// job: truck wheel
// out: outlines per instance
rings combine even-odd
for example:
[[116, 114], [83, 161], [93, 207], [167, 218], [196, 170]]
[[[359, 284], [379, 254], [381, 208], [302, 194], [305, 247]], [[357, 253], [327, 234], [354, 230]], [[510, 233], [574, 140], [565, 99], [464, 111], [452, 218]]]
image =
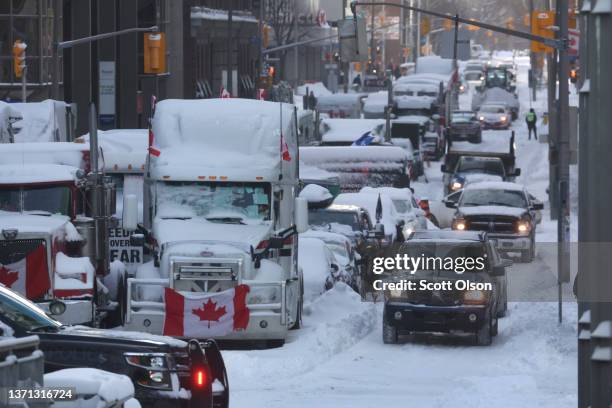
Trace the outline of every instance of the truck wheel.
[[115, 310], [110, 314], [107, 324], [108, 327], [111, 328], [119, 326], [123, 326], [125, 324], [125, 320], [127, 308], [127, 274], [122, 273], [119, 278], [117, 285], [117, 306]]
[[476, 334], [476, 339], [477, 345], [482, 346], [488, 346], [492, 344], [492, 335], [493, 327], [491, 317], [483, 326]]
[[388, 324], [384, 315], [383, 317], [383, 343], [386, 344], [397, 344], [398, 342], [398, 329]]

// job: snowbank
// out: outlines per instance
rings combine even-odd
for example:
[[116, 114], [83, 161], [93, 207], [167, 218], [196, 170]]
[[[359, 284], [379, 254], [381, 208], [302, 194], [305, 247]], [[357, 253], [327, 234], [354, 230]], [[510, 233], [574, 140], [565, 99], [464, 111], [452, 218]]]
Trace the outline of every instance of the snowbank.
[[116, 374], [93, 368], [69, 368], [45, 374], [44, 379], [45, 387], [52, 388], [60, 388], [71, 387], [76, 389], [76, 394], [83, 397], [94, 395], [98, 396], [107, 403], [125, 401], [134, 395], [134, 387], [130, 378], [124, 375]]

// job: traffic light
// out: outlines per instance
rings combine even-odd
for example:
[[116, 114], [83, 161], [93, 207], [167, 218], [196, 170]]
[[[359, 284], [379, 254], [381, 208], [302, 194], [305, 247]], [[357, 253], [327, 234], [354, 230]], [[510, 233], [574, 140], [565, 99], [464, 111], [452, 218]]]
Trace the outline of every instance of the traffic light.
[[271, 28], [269, 25], [265, 25], [264, 23], [262, 30], [262, 45], [264, 49], [269, 47], [269, 40], [270, 36], [269, 33]]
[[431, 30], [431, 25], [430, 18], [426, 16], [421, 17], [420, 30], [420, 35], [422, 36], [426, 36]]
[[577, 83], [578, 79], [578, 70], [576, 67], [572, 67], [569, 72], [570, 78], [571, 83]]
[[14, 42], [12, 53], [13, 51], [13, 61], [14, 73], [15, 77], [19, 79], [22, 78], [23, 72], [26, 65], [26, 60], [25, 62], [27, 44], [19, 39]]
[[165, 33], [144, 33], [144, 74], [160, 74], [166, 72], [166, 64]]

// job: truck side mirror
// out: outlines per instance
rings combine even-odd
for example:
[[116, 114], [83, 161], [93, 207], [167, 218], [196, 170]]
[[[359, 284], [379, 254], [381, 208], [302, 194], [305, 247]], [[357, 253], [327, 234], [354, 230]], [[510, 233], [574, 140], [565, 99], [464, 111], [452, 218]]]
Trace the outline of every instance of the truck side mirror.
[[127, 231], [134, 231], [137, 229], [138, 217], [138, 199], [136, 195], [132, 194], [128, 194], [124, 196], [122, 219], [122, 228]]
[[447, 201], [444, 201], [446, 207], [449, 208], [457, 208], [457, 202], [453, 201], [445, 200]]
[[518, 175], [519, 177], [521, 173], [521, 169], [520, 168], [516, 168], [513, 174], [513, 175], [518, 177]]
[[294, 222], [298, 233], [303, 233], [309, 229], [308, 216], [308, 203], [306, 199], [297, 197], [295, 199], [295, 218]]
[[442, 164], [441, 167], [441, 171], [442, 173], [446, 173], [447, 171], [446, 165], [444, 164]]

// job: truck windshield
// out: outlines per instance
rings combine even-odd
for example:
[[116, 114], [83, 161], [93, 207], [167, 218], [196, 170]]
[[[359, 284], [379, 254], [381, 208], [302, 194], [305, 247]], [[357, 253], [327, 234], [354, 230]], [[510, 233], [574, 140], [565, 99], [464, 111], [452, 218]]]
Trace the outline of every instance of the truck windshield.
[[7, 322], [11, 326], [17, 325], [24, 330], [29, 331], [41, 329], [47, 329], [56, 330], [62, 327], [60, 323], [50, 318], [40, 309], [36, 305], [7, 289], [0, 287], [0, 314]]
[[199, 182], [158, 182], [156, 196], [156, 216], [165, 219], [179, 219], [202, 218], [212, 222], [231, 223], [244, 223], [266, 221], [271, 219], [271, 187], [269, 183]]
[[42, 212], [54, 214], [70, 215], [71, 201], [71, 192], [69, 187], [63, 186], [35, 187], [21, 187], [6, 189], [0, 189], [0, 210], [19, 212]]
[[459, 163], [457, 170], [460, 173], [482, 173], [494, 175], [504, 176], [504, 168], [501, 160], [482, 160], [474, 158], [463, 158]]
[[486, 189], [469, 190], [469, 189], [464, 192], [461, 198], [460, 206], [474, 206], [495, 205], [522, 208], [526, 208], [527, 204], [525, 196], [521, 190], [506, 190]]

